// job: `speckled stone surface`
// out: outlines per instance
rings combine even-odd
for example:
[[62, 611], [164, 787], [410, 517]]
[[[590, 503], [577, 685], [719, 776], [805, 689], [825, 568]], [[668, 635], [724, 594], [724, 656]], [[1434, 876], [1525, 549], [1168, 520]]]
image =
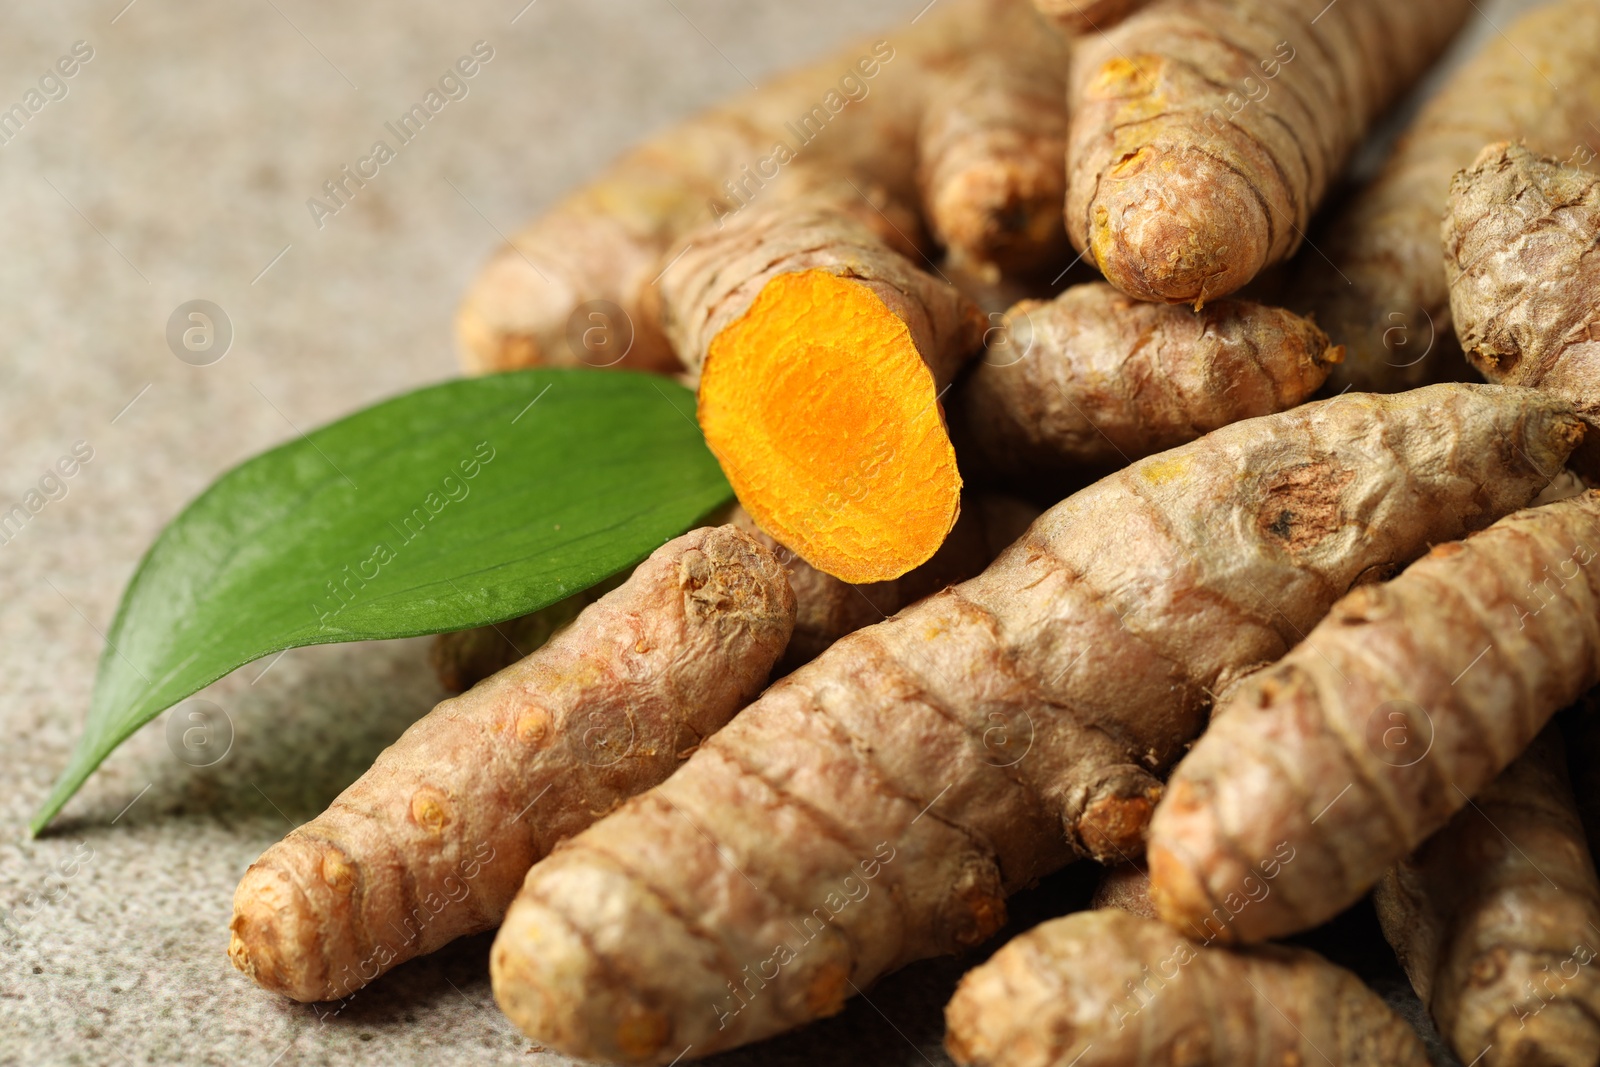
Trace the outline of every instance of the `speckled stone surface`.
[[[362, 405], [455, 372], [449, 324], [460, 291], [500, 238], [644, 133], [861, 32], [905, 26], [927, 0], [732, 4], [706, 0], [397, 0], [323, 5], [306, 0], [102, 0], [7, 6], [0, 49], [0, 109], [20, 101], [78, 40], [94, 52], [0, 152], [0, 512], [23, 498], [55, 460], [83, 441], [94, 456], [14, 538], [0, 546], [0, 900], [12, 929], [0, 939], [0, 1064], [555, 1064], [568, 1062], [525, 1041], [493, 1006], [486, 970], [489, 937], [477, 937], [400, 968], [330, 1017], [263, 993], [231, 968], [225, 954], [232, 888], [249, 862], [290, 827], [313, 816], [439, 696], [418, 641], [301, 649], [243, 669], [205, 692], [232, 721], [233, 746], [217, 764], [197, 769], [175, 758], [159, 720], [135, 735], [91, 780], [45, 839], [26, 841], [24, 826], [65, 760], [85, 712], [102, 635], [139, 556], [165, 522], [229, 465]], [[941, 1008], [965, 963], [939, 960], [892, 976], [833, 1020], [716, 1062], [733, 1064], [943, 1064]], [[339, 213], [316, 224], [305, 203], [480, 40], [495, 50], [462, 99], [452, 102]], [[210, 367], [180, 362], [164, 340], [169, 315], [192, 298], [221, 305], [235, 332], [230, 352]], [[1067, 875], [1018, 902], [1019, 927], [1080, 901], [1081, 877]], [[1486, 5], [1496, 20], [1515, 4]]]

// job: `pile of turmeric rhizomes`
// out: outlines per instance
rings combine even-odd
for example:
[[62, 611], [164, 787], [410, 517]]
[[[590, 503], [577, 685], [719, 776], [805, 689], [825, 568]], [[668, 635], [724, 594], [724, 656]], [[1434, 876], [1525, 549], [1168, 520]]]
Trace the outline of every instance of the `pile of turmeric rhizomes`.
[[439, 638], [441, 678], [464, 691], [418, 722], [321, 816], [267, 850], [238, 887], [229, 956], [263, 987], [302, 1001], [335, 1000], [458, 935], [500, 927], [490, 961], [497, 1002], [537, 1043], [586, 1060], [669, 1065], [763, 1039], [833, 1013], [878, 977], [916, 960], [982, 947], [1006, 923], [1007, 897], [1078, 860], [1113, 867], [1092, 908], [1025, 931], [967, 974], [947, 1008], [947, 1050], [957, 1063], [991, 1065], [1425, 1064], [1418, 1034], [1355, 976], [1305, 948], [1267, 944], [1318, 926], [1367, 898], [1439, 1032], [1463, 1064], [1593, 1066], [1600, 1058], [1600, 888], [1583, 827], [1597, 792], [1594, 738], [1583, 700], [1600, 678], [1600, 492], [1600, 355], [1589, 324], [1600, 298], [1600, 186], [1600, 0], [1553, 0], [1506, 27], [1446, 79], [1372, 177], [1317, 213], [1371, 127], [1430, 68], [1475, 9], [1471, 0], [947, 0], [915, 22], [661, 133], [514, 237], [474, 282], [457, 321], [469, 371], [597, 362], [589, 323], [628, 337], [622, 369], [682, 375], [698, 388], [699, 422], [741, 505], [661, 548], [630, 575], [511, 625]]

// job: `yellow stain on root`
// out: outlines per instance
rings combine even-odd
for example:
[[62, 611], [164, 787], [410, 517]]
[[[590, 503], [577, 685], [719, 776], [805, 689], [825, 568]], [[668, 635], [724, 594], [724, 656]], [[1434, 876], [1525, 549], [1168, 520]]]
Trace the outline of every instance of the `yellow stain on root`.
[[1170, 458], [1153, 458], [1140, 465], [1139, 472], [1151, 485], [1158, 486], [1165, 485], [1183, 478], [1193, 464], [1189, 455], [1180, 455]]
[[1151, 54], [1140, 54], [1130, 58], [1120, 55], [1104, 63], [1085, 87], [1086, 99], [1101, 100], [1151, 94], [1159, 82], [1164, 61], [1162, 56]]
[[895, 579], [932, 557], [958, 518], [961, 483], [954, 451], [938, 407], [935, 378], [915, 347], [906, 324], [866, 285], [821, 270], [782, 274], [767, 283], [744, 316], [720, 332], [710, 344], [701, 379], [698, 404], [699, 424], [741, 502], [763, 529], [819, 570], [856, 584]]
[[412, 819], [418, 827], [436, 835], [442, 833], [444, 828], [451, 820], [447, 798], [439, 790], [425, 786], [416, 791], [411, 799], [410, 810]]
[[536, 706], [521, 713], [516, 720], [515, 729], [517, 740], [522, 743], [537, 748], [541, 748], [550, 730], [550, 713], [543, 708]]
[[353, 888], [356, 876], [355, 870], [342, 854], [336, 851], [329, 851], [324, 855], [321, 865], [321, 874], [326, 885], [341, 893], [347, 893]]

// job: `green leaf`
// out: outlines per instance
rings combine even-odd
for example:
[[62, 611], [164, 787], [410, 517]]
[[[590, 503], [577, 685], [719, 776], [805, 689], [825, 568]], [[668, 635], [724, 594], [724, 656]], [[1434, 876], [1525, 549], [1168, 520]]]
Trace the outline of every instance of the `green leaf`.
[[732, 497], [731, 491], [695, 424], [693, 393], [668, 379], [629, 372], [543, 369], [446, 382], [386, 401], [245, 462], [219, 479], [162, 531], [126, 589], [102, 655], [85, 730], [66, 768], [30, 826], [38, 833], [115, 747], [160, 712], [245, 663], [281, 650], [318, 643], [415, 636], [496, 622], [540, 609], [628, 567]]

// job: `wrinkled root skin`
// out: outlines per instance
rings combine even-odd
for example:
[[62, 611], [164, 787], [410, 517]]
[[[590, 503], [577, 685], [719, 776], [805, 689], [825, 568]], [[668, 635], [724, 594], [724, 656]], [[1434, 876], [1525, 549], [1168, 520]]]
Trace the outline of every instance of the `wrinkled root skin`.
[[1069, 64], [1066, 42], [1049, 49], [1059, 36], [1041, 25], [1031, 31], [1040, 46], [1030, 51], [1014, 50], [1000, 54], [974, 53], [950, 71], [926, 110], [919, 133], [918, 183], [929, 228], [952, 262], [1006, 276], [1059, 271], [1072, 257], [1060, 210], [1066, 189], [1065, 165], [1067, 118], [1065, 74]]
[[1050, 301], [1026, 300], [1011, 308], [985, 356], [958, 386], [951, 411], [963, 463], [1018, 485], [1065, 484], [1087, 471], [1101, 473], [1187, 442], [1230, 423], [1285, 410], [1307, 400], [1344, 355], [1314, 323], [1285, 311], [1245, 301], [1221, 300], [1201, 310], [1135, 301], [1104, 282], [1074, 286]]
[[1600, 886], [1569, 783], [1559, 727], [1552, 724], [1498, 777], [1409, 858], [1387, 873], [1375, 889], [1374, 900], [1385, 935], [1460, 1061], [1491, 1067], [1591, 1067], [1600, 1060], [1600, 972], [1593, 966], [1600, 952]]
[[[1153, 823], [1148, 854], [1156, 903], [1162, 918], [1185, 930], [1192, 924], [1216, 927], [1227, 940], [1256, 941], [1309, 929], [1354, 903], [1393, 865], [1422, 843], [1519, 754], [1554, 714], [1600, 680], [1600, 491], [1516, 513], [1464, 541], [1440, 545], [1392, 582], [1360, 588], [1340, 602], [1292, 654], [1248, 680], [1220, 707], [1205, 735], [1174, 772]], [[1259, 862], [1286, 849], [1292, 856], [1275, 875], [1265, 900], [1243, 901], [1261, 877]], [[1568, 447], [1581, 435], [1582, 423], [1566, 415]]]
[[1474, 372], [1463, 363], [1452, 320], [1452, 289], [1439, 254], [1440, 211], [1457, 172], [1470, 166], [1486, 144], [1516, 139], [1537, 152], [1595, 169], [1600, 137], [1589, 123], [1600, 113], [1600, 72], [1593, 60], [1600, 47], [1600, 8], [1590, 0], [1555, 0], [1535, 7], [1488, 40], [1426, 104], [1374, 179], [1312, 236], [1320, 253], [1298, 258], [1284, 302], [1313, 318], [1348, 350], [1348, 358], [1331, 376], [1327, 390], [1392, 392]]
[[[456, 332], [464, 368], [475, 374], [540, 365], [579, 365], [673, 372], [700, 355], [677, 347], [663, 327], [657, 282], [682, 251], [746, 215], [801, 198], [813, 186], [849, 180], [892, 218], [921, 252], [936, 253], [919, 232], [916, 216], [879, 199], [915, 206], [921, 199], [917, 172], [924, 161], [958, 184], [1001, 169], [1015, 189], [1038, 174], [1031, 164], [1060, 142], [1060, 99], [1035, 87], [1061, 77], [1065, 45], [1025, 0], [943, 0], [927, 16], [882, 38], [858, 41], [815, 64], [765, 80], [763, 86], [673, 126], [631, 150], [499, 248], [469, 288], [457, 313]], [[1009, 79], [989, 99], [1017, 117], [1009, 125], [1019, 139], [971, 145], [960, 160], [942, 164], [943, 146], [921, 143], [924, 118], [936, 107], [949, 120], [933, 126], [960, 124], [976, 101], [951, 97], [942, 87], [978, 56], [996, 56], [1032, 73], [1019, 84]], [[1008, 215], [977, 220], [979, 230], [1007, 233]], [[1010, 205], [996, 202], [988, 209], [1003, 213]], [[1058, 155], [1051, 170], [1059, 176], [1063, 165]]]
[[[735, 525], [771, 551], [783, 567], [796, 600], [794, 631], [772, 676], [782, 677], [813, 659], [842, 636], [883, 619], [919, 599], [976, 575], [1036, 519], [1040, 510], [1010, 497], [980, 494], [963, 512], [942, 546], [929, 562], [895, 581], [853, 586], [815, 569], [758, 527], [745, 509], [733, 503], [715, 522]], [[533, 614], [490, 626], [438, 635], [429, 654], [442, 688], [460, 693], [538, 649], [588, 605], [627, 579], [622, 573], [597, 586]]]
[[671, 778], [565, 843], [530, 871], [490, 954], [497, 1002], [530, 1037], [574, 1057], [666, 1065], [691, 1045], [690, 1059], [757, 1040], [838, 1010], [846, 997], [894, 968], [980, 942], [1003, 924], [1006, 896], [1075, 858], [1135, 855], [1163, 772], [1205, 724], [1212, 694], [1285, 654], [1344, 591], [1530, 501], [1570, 449], [1573, 421], [1561, 405], [1530, 390], [1446, 385], [1400, 398], [1349, 396], [1224, 428], [1194, 443], [1135, 464], [1054, 507], [979, 577], [925, 599], [886, 622], [856, 631], [777, 684], [710, 740]]
[[964, 508], [955, 526], [932, 560], [895, 581], [853, 586], [816, 569], [761, 530], [743, 508], [735, 505], [727, 519], [770, 549], [784, 566], [797, 601], [794, 633], [773, 677], [783, 677], [812, 660], [845, 635], [882, 620], [918, 600], [978, 574], [1016, 535], [1005, 529], [991, 530], [988, 515], [1001, 500], [1000, 506], [1024, 507], [1024, 514], [1036, 518], [1039, 511], [1005, 498], [980, 497]]
[[235, 966], [265, 988], [302, 1002], [341, 999], [398, 964], [463, 935], [495, 927], [533, 861], [622, 801], [666, 778], [689, 752], [759, 691], [791, 634], [795, 602], [783, 570], [769, 551], [738, 529], [729, 526], [695, 530], [662, 546], [619, 588], [598, 601], [540, 650], [421, 718], [319, 817], [295, 830], [251, 865], [236, 891], [228, 954]]
[[1308, 0], [1157, 0], [1107, 33], [1087, 36], [1074, 62], [1074, 111], [1069, 135], [1066, 227], [1076, 249], [1090, 254], [1109, 282], [1139, 300], [1201, 305], [1238, 290], [1266, 267], [1283, 262], [1295, 251], [1327, 187], [1374, 118], [1432, 61], [1472, 9], [1469, 0], [1344, 0], [1332, 6]]
[[1180, 936], [1162, 923], [1115, 910], [1098, 910], [1050, 921], [1012, 940], [985, 963], [966, 974], [946, 1009], [946, 1048], [961, 1067], [1235, 1067], [1242, 1064], [1325, 1065], [1332, 1067], [1426, 1067], [1429, 1059], [1414, 1031], [1354, 975], [1309, 951], [1272, 946], [1245, 950], [1216, 949]]
[[[1600, 176], [1541, 157], [1518, 145], [1502, 143], [1486, 147], [1471, 166], [1453, 180], [1442, 230], [1446, 273], [1457, 331], [1469, 360], [1488, 380], [1546, 390], [1572, 403], [1593, 429], [1573, 465], [1592, 480], [1600, 476], [1600, 325], [1597, 321], [1596, 293], [1600, 293]], [[1600, 10], [1590, 14], [1600, 24]]]
[[429, 651], [430, 663], [442, 688], [452, 694], [464, 692], [484, 679], [510, 666], [543, 646], [548, 640], [578, 617], [583, 609], [623, 583], [628, 575], [623, 573], [534, 613], [492, 625], [436, 635]]

